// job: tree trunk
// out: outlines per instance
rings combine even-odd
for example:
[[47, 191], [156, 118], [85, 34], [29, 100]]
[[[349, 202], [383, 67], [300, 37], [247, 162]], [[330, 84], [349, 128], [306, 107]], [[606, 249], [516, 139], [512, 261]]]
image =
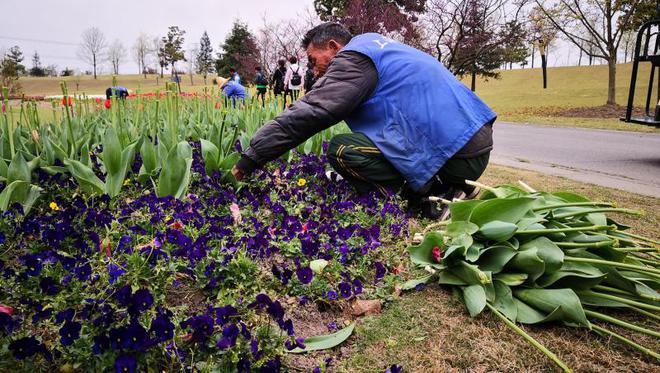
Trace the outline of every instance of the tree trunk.
[[93, 69], [94, 79], [98, 78], [97, 77], [96, 62], [96, 56], [94, 53], [93, 58]]
[[531, 55], [532, 59], [531, 62], [531, 66], [532, 70], [534, 68], [535, 56], [535, 48], [533, 44], [532, 47], [532, 51]]
[[607, 105], [616, 105], [616, 53], [608, 59], [608, 94]]
[[578, 61], [578, 66], [581, 66], [582, 59], [583, 53], [582, 49], [580, 48], [579, 60]]
[[545, 54], [541, 54], [542, 67], [543, 79], [543, 88], [546, 89], [547, 89], [547, 58]]
[[475, 92], [476, 90], [476, 72], [472, 72], [471, 77], [471, 88], [472, 92]]
[[162, 80], [164, 71], [164, 67], [163, 65], [159, 66], [161, 67], [160, 77]]
[[194, 85], [193, 78], [193, 74], [191, 71], [190, 75], [190, 79], [191, 85], [192, 86]]

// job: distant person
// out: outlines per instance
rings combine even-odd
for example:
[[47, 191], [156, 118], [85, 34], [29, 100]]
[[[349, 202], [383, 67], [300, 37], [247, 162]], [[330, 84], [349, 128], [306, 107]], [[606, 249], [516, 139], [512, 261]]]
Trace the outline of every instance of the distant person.
[[119, 86], [114, 86], [106, 89], [106, 98], [110, 100], [114, 93], [114, 95], [119, 98], [124, 99], [129, 96], [129, 91], [127, 88]]
[[271, 81], [271, 88], [275, 96], [279, 96], [285, 92], [285, 88], [284, 81], [286, 73], [286, 61], [283, 59], [278, 60], [278, 65], [273, 74]]
[[313, 67], [314, 67], [312, 63], [308, 61], [307, 68], [304, 79], [304, 87], [305, 93], [310, 92], [316, 80]]
[[265, 106], [265, 97], [268, 85], [268, 81], [264, 75], [260, 66], [255, 66], [255, 78], [254, 83], [256, 87], [257, 93], [256, 99], [259, 100], [260, 96], [262, 101], [262, 106]]
[[246, 97], [246, 92], [245, 87], [233, 80], [228, 79], [219, 77], [217, 79], [218, 86], [222, 89], [222, 93], [226, 98], [231, 100], [234, 107], [236, 107], [236, 101], [239, 99], [244, 101]]
[[230, 68], [229, 73], [230, 73], [230, 77], [229, 80], [233, 81], [239, 84], [239, 85], [241, 84], [241, 80], [240, 76], [234, 68]]
[[291, 57], [289, 60], [290, 64], [287, 70], [285, 78], [285, 85], [288, 93], [294, 103], [298, 98], [300, 90], [303, 88], [304, 82], [304, 74], [302, 70], [301, 66], [298, 65], [298, 61], [296, 57]]

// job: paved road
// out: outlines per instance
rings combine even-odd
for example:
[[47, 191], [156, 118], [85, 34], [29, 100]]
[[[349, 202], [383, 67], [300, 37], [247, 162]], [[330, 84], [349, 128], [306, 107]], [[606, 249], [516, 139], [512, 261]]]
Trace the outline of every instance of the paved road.
[[495, 148], [492, 154], [491, 161], [498, 164], [537, 171], [549, 174], [563, 176], [571, 179], [656, 197], [660, 197], [660, 134], [656, 134], [543, 126], [539, 125], [520, 125], [502, 122], [495, 124], [494, 136]]

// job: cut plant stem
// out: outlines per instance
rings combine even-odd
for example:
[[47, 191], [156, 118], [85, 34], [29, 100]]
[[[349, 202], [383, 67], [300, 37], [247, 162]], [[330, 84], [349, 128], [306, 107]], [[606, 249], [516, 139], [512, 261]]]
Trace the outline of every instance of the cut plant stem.
[[584, 243], [568, 242], [552, 242], [561, 248], [596, 248], [614, 246], [618, 245], [618, 240], [610, 240], [608, 241], [588, 242]]
[[657, 315], [651, 312], [633, 306], [629, 306], [630, 309], [642, 315], [646, 316], [655, 320], [656, 321], [660, 321], [660, 316]]
[[584, 311], [586, 315], [594, 318], [632, 330], [658, 338], [660, 338], [660, 333], [643, 327], [620, 320], [610, 316], [593, 311], [585, 309]]
[[607, 334], [625, 343], [641, 352], [660, 360], [660, 354], [657, 353], [643, 346], [638, 344], [631, 340], [613, 332], [604, 328], [598, 326], [592, 323], [592, 328], [597, 331]]
[[638, 271], [660, 278], [660, 270], [658, 269], [644, 266], [640, 266], [624, 263], [597, 259], [585, 258], [566, 256], [563, 261], [568, 261], [595, 264], [608, 265], [614, 267], [623, 268], [631, 270]]
[[496, 315], [518, 334], [530, 343], [530, 344], [538, 349], [554, 362], [562, 369], [566, 372], [572, 372], [572, 370], [557, 357], [554, 353], [549, 350], [539, 342], [532, 337], [501, 313], [494, 307], [490, 303], [486, 303], [487, 307]]
[[575, 232], [588, 231], [594, 231], [611, 230], [613, 226], [594, 225], [592, 226], [581, 227], [563, 228], [550, 228], [544, 229], [526, 230], [516, 231], [516, 234], [540, 234], [563, 233]]
[[597, 209], [594, 209], [564, 213], [562, 214], [552, 215], [556, 219], [560, 219], [585, 215], [596, 213], [612, 212], [628, 214], [633, 215], [641, 215], [644, 213], [638, 210], [618, 208], [601, 208]]
[[478, 187], [482, 189], [487, 190], [491, 192], [495, 192], [496, 190], [497, 189], [478, 182], [469, 180], [465, 180], [465, 184], [473, 186]]
[[619, 234], [633, 238], [634, 238], [638, 240], [654, 244], [655, 245], [660, 245], [660, 242], [655, 240], [638, 235], [624, 231], [617, 231], [617, 234]]
[[629, 299], [616, 296], [610, 294], [600, 293], [592, 291], [586, 290], [588, 291], [583, 291], [579, 292], [579, 293], [613, 301], [640, 308], [646, 310], [660, 312], [660, 307]]
[[566, 203], [560, 204], [550, 205], [539, 207], [532, 209], [532, 211], [536, 212], [545, 210], [549, 210], [568, 207], [588, 207], [592, 206], [605, 207], [609, 207], [613, 208], [616, 207], [616, 204], [607, 202], [572, 202], [570, 203]]
[[660, 251], [656, 248], [644, 247], [627, 247], [623, 248], [616, 248], [615, 250], [622, 252], [632, 252], [651, 253]]
[[524, 189], [530, 193], [535, 193], [538, 191], [536, 190], [527, 184], [523, 181], [522, 180], [518, 180], [519, 186], [520, 184], [523, 188]]

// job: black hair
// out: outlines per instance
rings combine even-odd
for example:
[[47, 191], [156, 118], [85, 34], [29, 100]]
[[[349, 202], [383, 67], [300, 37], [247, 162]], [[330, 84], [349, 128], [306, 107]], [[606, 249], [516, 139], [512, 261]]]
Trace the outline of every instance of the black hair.
[[297, 61], [297, 57], [293, 56], [289, 58], [289, 62], [292, 64], [296, 64], [298, 60]]
[[286, 60], [282, 58], [283, 59], [279, 59], [278, 61], [278, 65], [282, 67], [284, 67], [286, 63]]
[[326, 22], [313, 28], [306, 33], [301, 43], [302, 47], [306, 50], [310, 44], [317, 46], [322, 45], [332, 39], [341, 44], [346, 45], [352, 39], [352, 35], [349, 30], [339, 23], [331, 22]]
[[261, 67], [260, 66], [256, 66], [255, 69], [257, 71], [261, 71]]
[[234, 69], [233, 67], [229, 69], [230, 74], [232, 72], [236, 72], [235, 67]]

